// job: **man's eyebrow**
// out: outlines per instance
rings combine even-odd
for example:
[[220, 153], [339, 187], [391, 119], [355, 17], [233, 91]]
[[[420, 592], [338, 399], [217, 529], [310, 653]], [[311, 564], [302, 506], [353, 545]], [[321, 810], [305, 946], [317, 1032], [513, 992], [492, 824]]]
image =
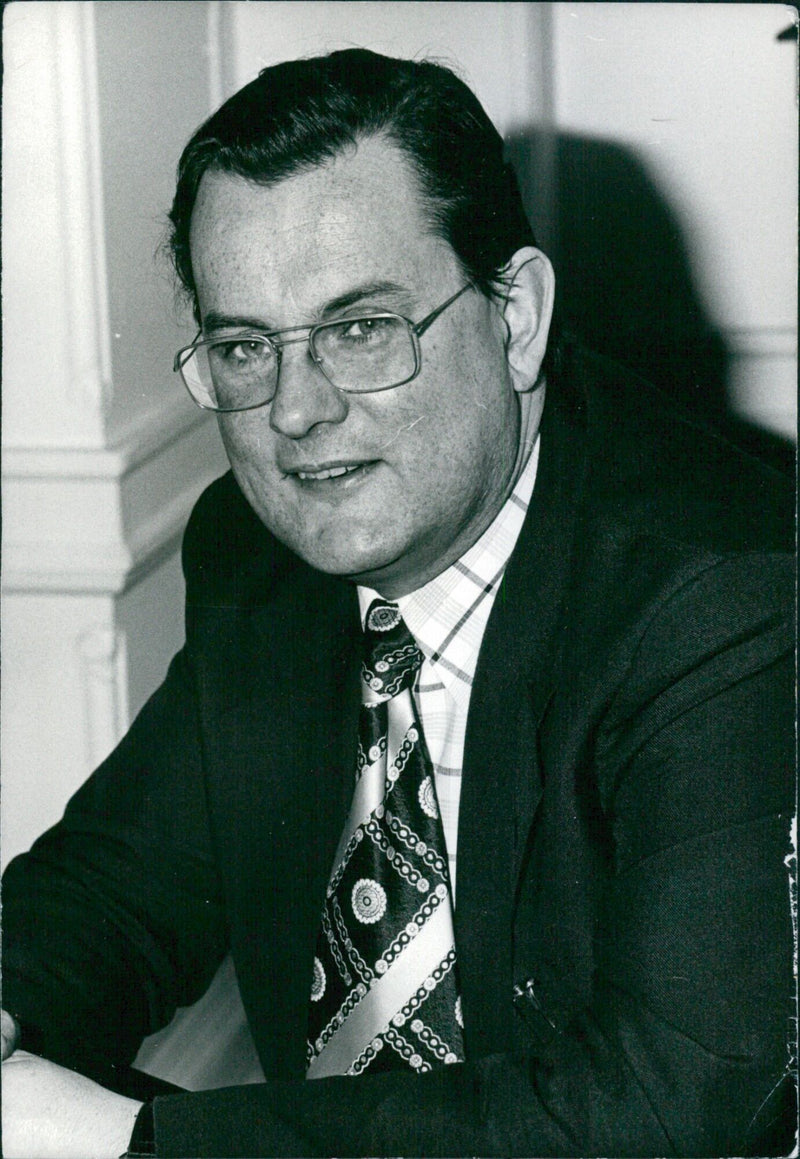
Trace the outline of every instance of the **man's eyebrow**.
[[[322, 308], [318, 316], [318, 320], [327, 320], [366, 299], [384, 295], [401, 296], [405, 299], [410, 299], [409, 288], [391, 281], [374, 281], [359, 285], [328, 301]], [[203, 319], [203, 333], [234, 330], [250, 330], [262, 333], [271, 333], [279, 329], [265, 319], [250, 315], [230, 315], [211, 310]], [[314, 324], [298, 322], [298, 328]]]
[[339, 295], [328, 302], [323, 309], [321, 316], [326, 318], [345, 310], [365, 299], [385, 295], [409, 297], [409, 291], [407, 287], [391, 281], [373, 281], [355, 287], [351, 290]]
[[202, 328], [204, 334], [212, 331], [229, 330], [249, 330], [268, 333], [271, 328], [264, 319], [253, 316], [223, 314], [215, 311], [210, 311], [203, 319]]

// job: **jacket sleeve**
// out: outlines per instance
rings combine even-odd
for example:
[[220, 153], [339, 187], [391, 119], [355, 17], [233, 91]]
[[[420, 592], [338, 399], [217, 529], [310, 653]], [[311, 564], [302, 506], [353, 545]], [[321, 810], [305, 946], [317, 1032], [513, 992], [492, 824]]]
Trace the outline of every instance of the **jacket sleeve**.
[[792, 1141], [792, 932], [787, 867], [793, 795], [793, 632], [785, 609], [792, 576], [781, 561], [760, 558], [722, 562], [683, 584], [651, 617], [592, 742], [591, 763], [603, 814], [613, 832], [613, 855], [595, 931], [595, 968], [591, 1000], [547, 1037], [533, 1031], [520, 1053], [489, 1056], [421, 1076], [393, 1074], [279, 1083], [156, 1099], [155, 1120], [159, 1156], [346, 1155], [731, 1155], [784, 1153]]
[[219, 884], [207, 824], [194, 698], [185, 653], [178, 653], [161, 688], [146, 705], [120, 745], [71, 800], [61, 821], [35, 843], [31, 851], [11, 863], [4, 878], [4, 1004], [23, 1028], [23, 1046], [112, 1085], [115, 1069], [130, 1064], [143, 1037], [167, 1023], [178, 1004], [190, 1003], [203, 993], [225, 952], [226, 939]]

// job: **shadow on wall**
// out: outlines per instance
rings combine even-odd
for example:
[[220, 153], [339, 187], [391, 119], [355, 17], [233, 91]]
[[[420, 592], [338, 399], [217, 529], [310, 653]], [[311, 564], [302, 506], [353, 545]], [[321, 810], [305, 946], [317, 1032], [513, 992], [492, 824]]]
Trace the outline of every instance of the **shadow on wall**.
[[[563, 328], [594, 350], [633, 369], [735, 443], [793, 475], [795, 446], [785, 439], [734, 416], [729, 409], [728, 378], [730, 355], [723, 339], [704, 312], [692, 279], [685, 241], [676, 218], [635, 155], [617, 143], [565, 134], [551, 135], [534, 131], [511, 136], [506, 154], [518, 173], [523, 198], [541, 243], [556, 267], [559, 313]], [[555, 191], [553, 220], [546, 220], [537, 209], [537, 174], [549, 174]]]

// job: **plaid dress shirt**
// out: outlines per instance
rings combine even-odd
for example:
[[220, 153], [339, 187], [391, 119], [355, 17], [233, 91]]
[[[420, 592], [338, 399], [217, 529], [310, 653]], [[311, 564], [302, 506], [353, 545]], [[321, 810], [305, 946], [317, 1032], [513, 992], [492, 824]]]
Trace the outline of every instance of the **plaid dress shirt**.
[[[538, 438], [511, 495], [486, 531], [459, 560], [421, 588], [395, 601], [425, 658], [412, 691], [423, 728], [425, 740], [434, 769], [436, 786], [448, 853], [451, 882], [455, 899], [458, 820], [464, 745], [472, 684], [484, 631], [506, 567], [522, 527], [534, 487], [540, 442]], [[360, 585], [358, 589], [362, 626], [369, 604], [380, 594]]]

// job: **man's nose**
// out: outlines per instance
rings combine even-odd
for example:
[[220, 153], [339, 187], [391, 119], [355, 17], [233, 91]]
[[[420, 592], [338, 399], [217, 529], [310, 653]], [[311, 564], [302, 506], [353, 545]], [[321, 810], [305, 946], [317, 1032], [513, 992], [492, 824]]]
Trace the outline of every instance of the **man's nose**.
[[291, 344], [283, 348], [276, 393], [270, 405], [270, 424], [273, 430], [293, 439], [300, 439], [319, 423], [339, 423], [345, 419], [350, 408], [347, 395], [339, 391], [327, 380], [311, 357], [307, 345]]

